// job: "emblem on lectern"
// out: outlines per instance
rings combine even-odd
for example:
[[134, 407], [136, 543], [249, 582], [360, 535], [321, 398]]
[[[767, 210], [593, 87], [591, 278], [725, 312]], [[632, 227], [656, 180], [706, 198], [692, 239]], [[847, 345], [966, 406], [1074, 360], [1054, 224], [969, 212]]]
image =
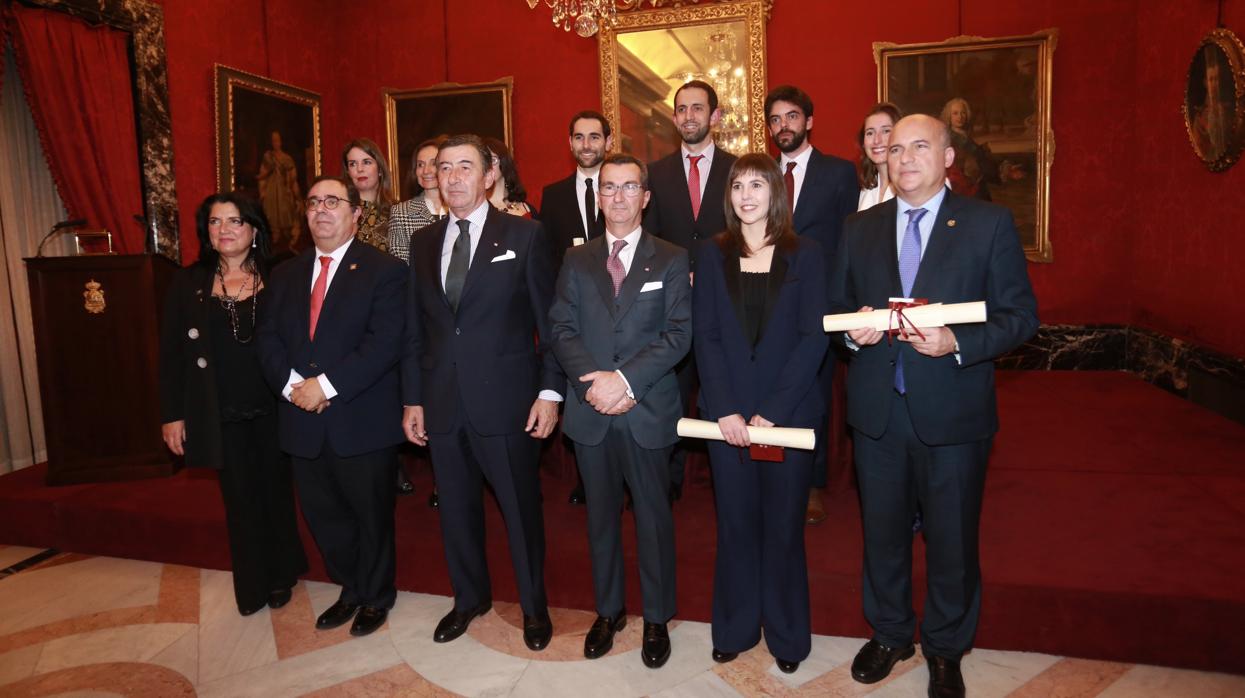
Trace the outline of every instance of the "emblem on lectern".
[[94, 314], [100, 314], [104, 312], [106, 307], [105, 293], [102, 288], [101, 284], [93, 279], [91, 279], [85, 285], [86, 290], [82, 293], [84, 300], [84, 307], [87, 312]]

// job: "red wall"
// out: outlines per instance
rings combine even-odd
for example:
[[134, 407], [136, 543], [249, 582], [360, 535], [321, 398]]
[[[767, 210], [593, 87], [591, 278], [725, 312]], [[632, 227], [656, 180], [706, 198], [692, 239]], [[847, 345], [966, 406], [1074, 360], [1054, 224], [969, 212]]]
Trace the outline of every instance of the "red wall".
[[[1030, 266], [1044, 323], [1137, 323], [1245, 357], [1245, 323], [1222, 323], [1207, 309], [1213, 297], [1230, 297], [1228, 259], [1245, 252], [1245, 164], [1219, 175], [1206, 172], [1189, 148], [1179, 108], [1187, 66], [1200, 37], [1214, 25], [1216, 0], [1158, 3], [1141, 0], [1058, 1], [1054, 0], [893, 0], [884, 14], [869, 4], [780, 0], [767, 30], [769, 83], [791, 82], [809, 91], [817, 105], [814, 142], [825, 151], [854, 159], [854, 137], [862, 112], [877, 99], [872, 41], [905, 43], [941, 40], [956, 35], [1007, 36], [1058, 27], [1052, 117], [1057, 147], [1051, 181], [1050, 232], [1056, 263]], [[191, 259], [194, 205], [215, 186], [210, 66], [216, 61], [322, 93], [323, 146], [327, 171], [336, 172], [338, 151], [351, 137], [366, 136], [385, 142], [381, 88], [419, 88], [446, 81], [468, 83], [514, 76], [513, 127], [515, 150], [525, 184], [535, 199], [543, 185], [566, 175], [572, 166], [565, 140], [566, 119], [578, 109], [599, 105], [596, 43], [553, 28], [547, 7], [530, 10], [519, 0], [495, 0], [481, 13], [479, 4], [449, 0], [357, 6], [345, 12], [323, 0], [228, 0], [212, 3], [170, 3], [165, 9], [178, 184], [185, 249]], [[1227, 2], [1226, 25], [1245, 35], [1245, 5]]]

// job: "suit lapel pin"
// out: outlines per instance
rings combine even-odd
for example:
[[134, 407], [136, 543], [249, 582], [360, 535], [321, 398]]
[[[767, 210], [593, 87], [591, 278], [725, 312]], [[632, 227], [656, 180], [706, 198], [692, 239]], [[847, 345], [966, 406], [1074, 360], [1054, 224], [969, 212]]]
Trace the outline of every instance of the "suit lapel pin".
[[649, 267], [645, 267], [644, 270], [645, 272], [649, 272], [650, 270], [650, 268]]
[[355, 270], [359, 267], [357, 263], [353, 263], [349, 266], [349, 270]]
[[499, 245], [499, 243], [498, 242], [494, 242], [493, 245], [494, 247], [498, 247]]
[[952, 228], [956, 226], [956, 222], [955, 219], [949, 219], [947, 222], [947, 226]]

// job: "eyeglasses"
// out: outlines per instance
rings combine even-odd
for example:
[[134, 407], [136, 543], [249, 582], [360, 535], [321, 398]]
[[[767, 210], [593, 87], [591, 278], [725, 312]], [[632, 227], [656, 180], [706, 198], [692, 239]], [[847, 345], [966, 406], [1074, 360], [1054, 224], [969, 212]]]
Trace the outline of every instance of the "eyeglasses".
[[308, 197], [305, 202], [307, 210], [314, 210], [322, 204], [326, 210], [335, 210], [341, 203], [349, 201], [336, 196], [330, 195], [322, 198], [312, 197]]
[[601, 185], [599, 190], [601, 194], [607, 197], [615, 196], [620, 189], [626, 197], [631, 198], [639, 196], [643, 189], [642, 184], [635, 182], [627, 182], [621, 185], [611, 183], [605, 183]]

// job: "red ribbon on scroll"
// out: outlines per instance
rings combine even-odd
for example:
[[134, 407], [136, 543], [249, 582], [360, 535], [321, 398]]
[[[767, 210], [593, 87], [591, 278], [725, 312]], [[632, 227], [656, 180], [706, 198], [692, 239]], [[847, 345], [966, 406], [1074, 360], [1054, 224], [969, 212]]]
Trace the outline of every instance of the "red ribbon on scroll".
[[897, 299], [891, 298], [887, 304], [891, 314], [888, 320], [887, 341], [889, 346], [894, 335], [898, 334], [906, 339], [910, 332], [915, 334], [924, 341], [925, 336], [903, 313], [904, 309], [928, 304], [928, 299], [924, 298], [906, 299]]

